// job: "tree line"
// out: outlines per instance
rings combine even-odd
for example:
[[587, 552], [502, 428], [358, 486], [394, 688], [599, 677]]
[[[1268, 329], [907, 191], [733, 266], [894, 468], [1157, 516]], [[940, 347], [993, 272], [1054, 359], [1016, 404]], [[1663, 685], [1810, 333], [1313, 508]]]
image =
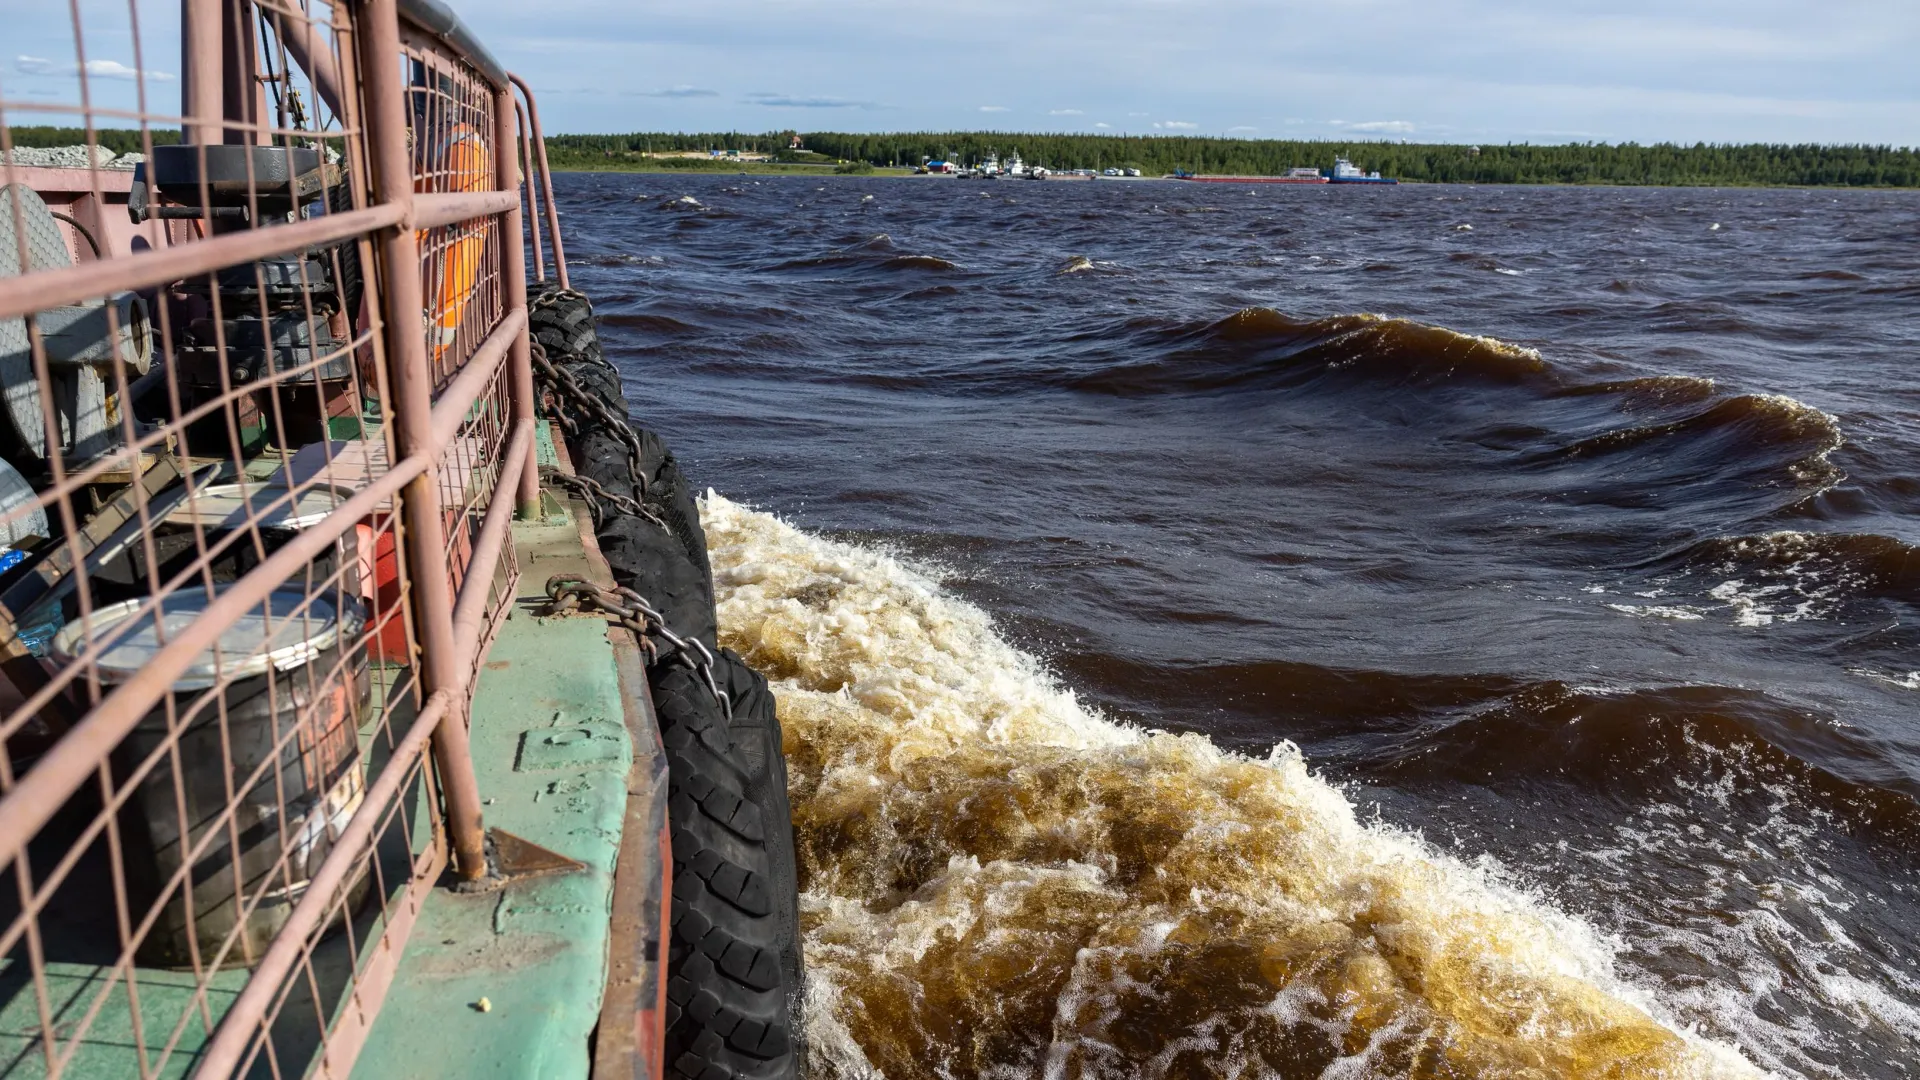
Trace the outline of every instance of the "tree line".
[[[1046, 134], [999, 132], [892, 133], [874, 134], [814, 132], [799, 135], [808, 150], [836, 160], [861, 161], [876, 166], [915, 166], [928, 159], [973, 163], [995, 152], [1003, 158], [1016, 151], [1028, 162], [1056, 169], [1123, 167], [1158, 176], [1176, 172], [1275, 175], [1299, 166], [1330, 170], [1335, 157], [1346, 157], [1362, 168], [1411, 181], [1442, 183], [1920, 187], [1920, 149], [1885, 146], [1805, 144], [1513, 144], [1472, 146], [1374, 141], [1237, 139], [1193, 136]], [[650, 152], [704, 150], [782, 153], [795, 133], [646, 133], [551, 136], [547, 141], [554, 168], [604, 168]]]
[[[981, 132], [855, 134], [826, 132], [798, 133], [806, 150], [792, 152], [793, 130], [762, 133], [646, 133], [552, 136], [546, 140], [554, 169], [617, 168], [648, 153], [712, 150], [771, 154], [777, 160], [913, 166], [930, 159], [969, 163], [1017, 152], [1028, 162], [1058, 169], [1122, 167], [1157, 175], [1179, 172], [1274, 175], [1295, 167], [1331, 168], [1334, 157], [1346, 157], [1362, 168], [1411, 181], [1442, 183], [1920, 187], [1920, 149], [1883, 146], [1804, 144], [1513, 144], [1477, 146], [1329, 140], [1263, 140], [1184, 136], [1049, 134]], [[7, 130], [12, 144], [24, 147], [76, 145], [86, 141], [83, 129], [18, 125]], [[132, 130], [101, 129], [94, 132], [97, 143], [119, 154], [140, 151], [140, 133]], [[177, 130], [156, 128], [151, 132], [154, 144], [176, 142]]]
[[[86, 145], [87, 134], [84, 128], [35, 125], [9, 126], [7, 133], [12, 146], [24, 148], [45, 148]], [[95, 129], [94, 143], [118, 155], [144, 152], [141, 131], [130, 129]], [[150, 133], [152, 145], [170, 145], [180, 141], [179, 129], [154, 127]]]

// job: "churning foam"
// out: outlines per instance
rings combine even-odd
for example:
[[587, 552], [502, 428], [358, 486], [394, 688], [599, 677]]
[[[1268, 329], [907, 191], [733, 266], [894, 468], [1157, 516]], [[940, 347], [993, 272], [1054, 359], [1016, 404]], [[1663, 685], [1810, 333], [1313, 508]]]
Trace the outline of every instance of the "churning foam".
[[808, 1026], [817, 1073], [836, 1077], [1529, 1077], [1704, 1077], [1760, 1075], [1734, 1051], [1663, 1024], [1661, 1005], [1614, 974], [1612, 947], [1591, 928], [1505, 882], [1496, 866], [1463, 864], [1398, 831], [1358, 821], [1353, 806], [1283, 742], [1261, 761], [1223, 751], [1202, 737], [1137, 730], [1101, 718], [995, 633], [987, 617], [889, 555], [815, 537], [710, 493], [703, 503], [723, 640], [776, 681], [804, 885]]

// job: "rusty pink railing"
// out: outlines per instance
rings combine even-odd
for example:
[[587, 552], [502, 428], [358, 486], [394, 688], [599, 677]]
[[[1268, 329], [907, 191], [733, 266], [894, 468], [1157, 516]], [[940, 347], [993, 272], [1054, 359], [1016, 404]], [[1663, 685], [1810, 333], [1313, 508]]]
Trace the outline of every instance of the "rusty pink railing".
[[[136, 126], [145, 160], [139, 180], [96, 165], [51, 184], [45, 169], [0, 163], [0, 368], [11, 418], [0, 429], [0, 684], [0, 863], [13, 883], [0, 902], [0, 962], [26, 976], [0, 1010], [0, 1055], [36, 1073], [202, 1074], [345, 1075], [377, 1010], [424, 896], [446, 868], [469, 880], [485, 872], [482, 813], [465, 726], [475, 672], [515, 590], [511, 520], [539, 512], [524, 242], [568, 284], [534, 97], [433, 0], [183, 0], [178, 81], [158, 83], [135, 31], [133, 108], [97, 100], [92, 79], [75, 77], [71, 98], [0, 97], [0, 151], [13, 155], [12, 126], [54, 118], [84, 130], [90, 148], [106, 128]], [[73, 72], [88, 72], [90, 40], [124, 40], [143, 12], [130, 0], [123, 16], [75, 7]], [[58, 207], [85, 202], [89, 219], [41, 206], [22, 192], [36, 177]], [[192, 993], [155, 992], [159, 966], [191, 973]], [[179, 113], [153, 109], [148, 93], [179, 92]]]

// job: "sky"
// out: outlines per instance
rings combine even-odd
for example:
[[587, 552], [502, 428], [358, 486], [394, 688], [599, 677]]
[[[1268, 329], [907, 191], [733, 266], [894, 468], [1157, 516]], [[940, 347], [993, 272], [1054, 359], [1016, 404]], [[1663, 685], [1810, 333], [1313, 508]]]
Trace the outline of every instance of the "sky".
[[[534, 85], [548, 132], [994, 129], [1429, 141], [1466, 143], [1603, 141], [1920, 143], [1920, 0], [942, 0], [627, 0], [450, 0], [502, 62]], [[7, 25], [0, 93], [16, 101], [72, 84], [73, 47], [64, 4], [0, 0], [0, 25]], [[92, 83], [102, 100], [131, 95], [132, 39], [120, 28], [127, 6], [84, 0]], [[167, 102], [177, 96], [176, 3], [140, 0], [149, 95]]]

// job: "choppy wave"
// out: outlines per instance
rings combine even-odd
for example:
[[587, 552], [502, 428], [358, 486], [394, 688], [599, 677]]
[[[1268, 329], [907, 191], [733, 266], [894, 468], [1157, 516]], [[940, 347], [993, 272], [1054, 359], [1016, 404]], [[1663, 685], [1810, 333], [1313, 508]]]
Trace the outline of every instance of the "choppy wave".
[[1231, 389], [1308, 375], [1346, 371], [1411, 380], [1465, 379], [1512, 383], [1544, 378], [1550, 368], [1537, 351], [1491, 338], [1474, 336], [1439, 327], [1372, 314], [1345, 315], [1301, 321], [1269, 308], [1255, 307], [1207, 323], [1131, 327], [1138, 330], [1152, 329], [1160, 347], [1171, 350], [1164, 358], [1119, 364], [1069, 380], [1076, 390], [1127, 396]]
[[1319, 384], [1373, 388], [1478, 385], [1519, 389], [1538, 403], [1589, 399], [1609, 408], [1612, 424], [1533, 451], [1528, 460], [1541, 463], [1600, 459], [1625, 452], [1660, 451], [1682, 443], [1689, 447], [1688, 460], [1705, 470], [1722, 472], [1745, 458], [1768, 470], [1783, 466], [1793, 485], [1832, 484], [1840, 475], [1827, 458], [1844, 441], [1836, 418], [1777, 393], [1719, 395], [1712, 380], [1678, 374], [1594, 379], [1554, 364], [1528, 346], [1372, 313], [1303, 320], [1258, 306], [1204, 323], [1170, 323], [1154, 319], [1134, 320], [1121, 331], [1129, 341], [1148, 341], [1151, 359], [1119, 361], [1088, 372], [1069, 368], [1037, 373], [1078, 391], [1132, 398], [1185, 393], [1231, 393]]
[[1785, 396], [1770, 394], [1743, 394], [1717, 400], [1703, 408], [1679, 418], [1658, 423], [1618, 429], [1570, 443], [1553, 453], [1564, 458], [1593, 457], [1636, 449], [1650, 442], [1675, 438], [1690, 439], [1727, 436], [1746, 445], [1804, 447], [1823, 454], [1838, 447], [1842, 435], [1836, 418]]
[[1456, 719], [1373, 756], [1380, 760], [1363, 766], [1367, 774], [1423, 786], [1440, 781], [1519, 783], [1532, 779], [1579, 786], [1612, 799], [1673, 800], [1682, 788], [1718, 774], [1773, 778], [1793, 785], [1800, 801], [1863, 836], [1874, 836], [1898, 849], [1920, 840], [1920, 804], [1911, 796], [1845, 773], [1866, 770], [1885, 780], [1871, 747], [1834, 721], [1747, 689], [1697, 685], [1636, 688], [1580, 687], [1549, 679], [1489, 697]]
[[1394, 830], [1367, 823], [1284, 742], [1262, 760], [1224, 751], [1204, 738], [1121, 727], [1091, 712], [996, 634], [985, 616], [884, 554], [819, 539], [712, 494], [703, 502], [724, 641], [778, 681], [801, 859], [810, 984], [807, 1005], [816, 1068], [826, 1076], [1143, 1076], [1670, 1077], [1759, 1075], [1737, 1052], [1678, 1028], [1658, 1001], [1616, 974], [1612, 942], [1513, 884], [1492, 864], [1468, 865]]
[[[1688, 588], [1702, 594], [1682, 609], [1693, 614], [1673, 617], [1700, 618], [1719, 610], [1737, 624], [1754, 628], [1837, 617], [1859, 601], [1877, 598], [1908, 600], [1920, 584], [1920, 548], [1891, 536], [1862, 533], [1779, 531], [1765, 534], [1716, 537], [1697, 542], [1645, 563], [1661, 586], [1635, 595], [1665, 599]], [[1651, 610], [1648, 605], [1611, 604], [1621, 611], [1630, 606]]]
[[[1598, 379], [1549, 361], [1529, 346], [1371, 313], [1302, 320], [1257, 306], [1205, 323], [1173, 323], [1151, 318], [1134, 320], [1118, 332], [1089, 336], [1145, 344], [1150, 359], [1111, 362], [1091, 371], [1068, 368], [1022, 374], [1050, 378], [1073, 390], [1124, 397], [1239, 393], [1318, 386], [1340, 393], [1484, 387], [1488, 394], [1518, 393], [1528, 402], [1518, 408], [1490, 396], [1475, 405], [1500, 416], [1503, 426], [1477, 442], [1505, 446], [1511, 425], [1534, 415], [1568, 429], [1557, 438], [1549, 428], [1523, 425], [1528, 437], [1508, 449], [1523, 450], [1522, 464], [1589, 464], [1620, 456], [1659, 459], [1660, 485], [1643, 475], [1627, 477], [1625, 497], [1643, 498], [1649, 488], [1719, 477], [1802, 489], [1835, 483], [1842, 476], [1829, 457], [1845, 441], [1836, 417], [1779, 394], [1722, 394], [1710, 379], [1677, 374]], [[1593, 402], [1586, 416], [1549, 413], [1555, 404]], [[1464, 414], [1453, 409], [1439, 415], [1457, 423]], [[1603, 481], [1589, 490], [1603, 494], [1616, 486]]]
[[899, 252], [891, 237], [882, 233], [845, 246], [829, 254], [784, 261], [765, 268], [774, 272], [827, 269], [872, 270], [884, 272], [921, 271], [940, 272], [958, 270], [958, 266], [949, 260], [935, 256]]
[[1713, 538], [1692, 546], [1675, 558], [1682, 565], [1709, 571], [1772, 579], [1810, 581], [1856, 594], [1910, 595], [1920, 584], [1920, 548], [1888, 535], [1832, 532], [1777, 531], [1769, 534]]

